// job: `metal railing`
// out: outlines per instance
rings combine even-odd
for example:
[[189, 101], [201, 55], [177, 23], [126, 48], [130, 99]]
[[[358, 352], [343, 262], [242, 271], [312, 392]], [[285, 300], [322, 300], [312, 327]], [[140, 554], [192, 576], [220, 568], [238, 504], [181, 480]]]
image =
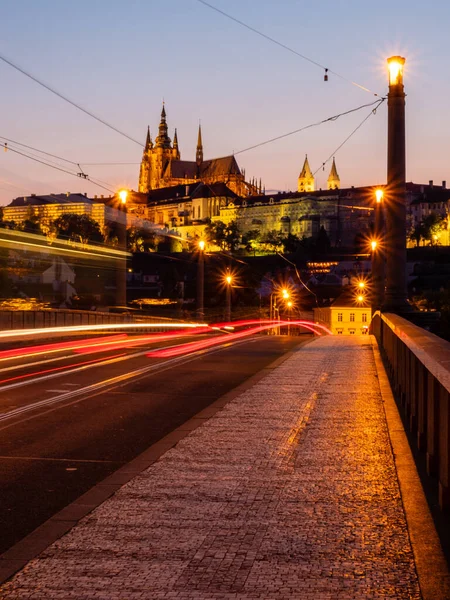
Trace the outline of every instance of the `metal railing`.
[[165, 321], [170, 322], [171, 319], [156, 317], [145, 316], [137, 314], [119, 314], [111, 312], [102, 312], [81, 310], [59, 309], [46, 309], [42, 310], [0, 310], [0, 330], [32, 329], [54, 327], [124, 323], [151, 323]]
[[391, 314], [381, 314], [377, 311], [372, 320], [371, 329], [377, 340], [390, 377], [392, 388], [405, 422], [416, 439], [418, 449], [426, 454], [427, 474], [438, 480], [439, 503], [442, 510], [450, 510], [450, 343], [399, 316]]

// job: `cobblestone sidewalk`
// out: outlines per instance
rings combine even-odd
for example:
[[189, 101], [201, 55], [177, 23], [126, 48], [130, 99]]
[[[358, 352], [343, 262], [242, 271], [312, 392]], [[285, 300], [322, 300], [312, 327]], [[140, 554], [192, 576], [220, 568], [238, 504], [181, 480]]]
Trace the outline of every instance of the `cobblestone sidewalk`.
[[247, 599], [285, 600], [368, 599], [420, 599], [420, 593], [388, 435], [369, 336], [343, 337], [322, 337], [304, 347], [170, 450], [157, 463], [126, 485], [0, 589], [2, 600], [105, 599], [182, 599], [186, 600]]

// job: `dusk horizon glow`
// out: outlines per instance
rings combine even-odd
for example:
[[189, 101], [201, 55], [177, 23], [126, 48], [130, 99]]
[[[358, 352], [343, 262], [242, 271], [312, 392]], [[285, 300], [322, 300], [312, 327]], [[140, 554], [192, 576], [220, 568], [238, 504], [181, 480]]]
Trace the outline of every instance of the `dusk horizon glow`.
[[[438, 0], [432, 15], [404, 1], [389, 3], [383, 0], [375, 6], [350, 1], [339, 7], [327, 0], [318, 7], [302, 5], [288, 0], [278, 5], [262, 0], [256, 12], [250, 0], [211, 0], [211, 4], [344, 77], [345, 81], [330, 72], [326, 82], [322, 70], [194, 0], [123, 4], [117, 1], [92, 4], [81, 0], [76, 9], [52, 0], [44, 0], [38, 4], [21, 0], [2, 9], [3, 22], [8, 22], [0, 53], [15, 64], [144, 145], [148, 125], [155, 136], [164, 98], [170, 138], [177, 128], [182, 159], [194, 160], [198, 125], [201, 120], [205, 158], [225, 156], [376, 100], [374, 95], [351, 84], [349, 79], [384, 97], [388, 92], [387, 57], [398, 54], [406, 57], [405, 88], [407, 95], [407, 180], [425, 184], [432, 179], [438, 185], [448, 178], [444, 146], [449, 123], [445, 106], [449, 85], [443, 77], [448, 51], [445, 47], [445, 24], [450, 16], [450, 7]], [[79, 163], [85, 173], [109, 189], [137, 189], [142, 147], [100, 124], [0, 60], [4, 93], [1, 98], [4, 120], [0, 135]], [[294, 190], [306, 153], [316, 177], [316, 189], [325, 188], [332, 162], [322, 165], [371, 111], [370, 107], [235, 156], [247, 179], [260, 178], [268, 191]], [[385, 102], [335, 155], [342, 187], [383, 184], [386, 180], [387, 107]], [[0, 152], [0, 205], [6, 205], [17, 196], [68, 192], [108, 196], [108, 190], [37, 163], [12, 152]]]

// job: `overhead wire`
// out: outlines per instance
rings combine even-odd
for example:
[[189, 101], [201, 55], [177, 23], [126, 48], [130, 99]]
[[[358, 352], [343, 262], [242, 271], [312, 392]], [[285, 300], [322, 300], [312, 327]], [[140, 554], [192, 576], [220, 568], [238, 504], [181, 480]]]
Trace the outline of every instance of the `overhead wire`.
[[235, 17], [211, 4], [205, 0], [197, 0], [198, 2], [222, 15], [258, 35], [295, 55], [325, 71], [324, 74], [325, 81], [327, 81], [327, 75], [332, 74], [345, 81], [375, 96], [380, 96], [368, 88], [350, 79], [331, 69], [326, 67], [320, 63], [301, 53], [288, 46]]
[[33, 81], [58, 97], [84, 113], [127, 139], [137, 144], [142, 148], [144, 144], [138, 141], [126, 133], [122, 131], [102, 118], [98, 116], [53, 88], [19, 66], [4, 56], [0, 54], [0, 60], [1, 60]]
[[250, 146], [234, 153], [234, 155], [240, 154], [288, 137], [306, 130], [329, 122], [333, 122], [337, 120], [341, 117], [375, 105], [375, 111], [381, 103], [385, 100], [385, 98], [381, 98], [370, 103], [364, 104], [352, 109], [348, 110], [314, 123], [310, 124], [289, 132]]
[[[8, 146], [7, 150], [39, 163], [46, 166], [75, 177], [79, 178], [79, 174], [70, 171], [45, 161], [39, 159], [35, 157]], [[102, 185], [88, 176], [87, 175], [84, 179], [104, 189], [113, 194], [116, 192], [109, 188]]]
[[70, 160], [67, 159], [57, 155], [52, 154], [34, 147], [22, 143], [0, 135], [0, 139], [5, 140], [8, 142], [13, 143], [19, 146], [26, 148], [30, 150], [35, 151], [40, 153], [62, 161], [65, 162], [78, 166], [78, 163], [74, 161]]
[[313, 175], [316, 175], [316, 173], [325, 167], [325, 166], [337, 153], [351, 138], [364, 124], [371, 116], [375, 115], [377, 110], [382, 103], [387, 99], [385, 98], [380, 98], [377, 102], [377, 106], [369, 112], [361, 122], [352, 131], [344, 140], [322, 164], [317, 170], [313, 172]]

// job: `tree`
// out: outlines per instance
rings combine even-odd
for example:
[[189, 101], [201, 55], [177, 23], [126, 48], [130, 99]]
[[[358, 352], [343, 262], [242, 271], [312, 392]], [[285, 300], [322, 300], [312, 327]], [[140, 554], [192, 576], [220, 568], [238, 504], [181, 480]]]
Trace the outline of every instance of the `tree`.
[[294, 234], [289, 233], [282, 241], [283, 247], [283, 251], [286, 253], [293, 253], [297, 251], [300, 245], [300, 239]]
[[147, 252], [151, 250], [155, 249], [155, 236], [154, 232], [149, 230], [135, 227], [132, 227], [127, 230], [127, 247], [129, 251], [133, 253], [142, 252]]
[[325, 226], [321, 226], [319, 232], [316, 242], [316, 248], [318, 252], [323, 254], [327, 253], [330, 249], [331, 245], [328, 235], [324, 227]]
[[98, 223], [87, 215], [80, 215], [72, 213], [65, 213], [52, 222], [58, 230], [58, 237], [67, 238], [73, 241], [77, 241], [87, 245], [90, 242], [103, 242], [103, 237]]
[[275, 230], [273, 230], [266, 233], [261, 240], [265, 247], [275, 253], [279, 249], [281, 248], [283, 241], [281, 233]]
[[410, 231], [408, 236], [411, 241], [415, 242], [417, 247], [420, 246], [421, 241], [425, 239], [426, 234], [424, 226], [422, 222], [418, 224]]
[[212, 242], [224, 250], [234, 251], [239, 243], [241, 239], [240, 231], [236, 222], [232, 221], [227, 225], [221, 221], [217, 221], [209, 223], [205, 229], [205, 234], [208, 240]]
[[248, 230], [243, 236], [242, 239], [243, 244], [245, 244], [245, 248], [247, 252], [253, 252], [255, 256], [256, 252], [259, 245], [259, 242], [261, 238], [261, 233], [259, 229]]

